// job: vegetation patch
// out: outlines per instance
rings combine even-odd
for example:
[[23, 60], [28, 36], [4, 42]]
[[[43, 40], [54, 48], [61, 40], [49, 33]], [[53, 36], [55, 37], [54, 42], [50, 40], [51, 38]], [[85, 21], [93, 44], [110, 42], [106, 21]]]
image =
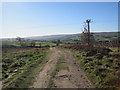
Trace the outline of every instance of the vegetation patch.
[[118, 74], [120, 74], [119, 68], [120, 66], [120, 61], [119, 63], [118, 59], [113, 58], [109, 57], [110, 58], [106, 57], [105, 57], [101, 59], [97, 59], [93, 56], [94, 57], [89, 57], [81, 56], [82, 53], [80, 51], [79, 56], [80, 54], [79, 58], [77, 55], [77, 58], [79, 62], [81, 67], [83, 68], [87, 75], [96, 86], [106, 88], [111, 87], [115, 87], [113, 88], [119, 87], [120, 78]]
[[107, 54], [111, 56], [107, 57], [109, 56], [105, 56], [101, 59], [97, 59], [96, 57], [92, 56], [84, 56], [84, 52], [80, 51], [78, 51], [72, 50], [74, 51], [74, 55], [77, 61], [80, 65], [82, 69], [86, 72], [86, 74], [90, 79], [96, 86], [102, 88], [100, 87], [105, 88], [117, 88], [115, 87], [119, 88], [120, 84], [119, 85], [120, 81], [120, 63], [118, 59], [119, 58], [115, 58], [113, 57], [115, 53], [115, 52], [113, 53]]
[[38, 71], [38, 69], [36, 69], [39, 65], [39, 70], [41, 65], [42, 67], [42, 64], [46, 62], [45, 57], [46, 59], [46, 55], [48, 52], [48, 48], [45, 50], [30, 48], [23, 49], [25, 48], [4, 48], [2, 54], [3, 52], [2, 68], [3, 66], [2, 71], [3, 87], [4, 88], [26, 88], [33, 82], [35, 73], [39, 72]]

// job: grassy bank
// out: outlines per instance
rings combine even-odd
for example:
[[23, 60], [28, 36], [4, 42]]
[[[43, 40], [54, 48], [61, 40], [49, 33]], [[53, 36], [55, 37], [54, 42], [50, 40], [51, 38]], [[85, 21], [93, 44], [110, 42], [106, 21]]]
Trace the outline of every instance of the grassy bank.
[[115, 55], [118, 55], [118, 52], [114, 52], [114, 49], [113, 52], [109, 53], [109, 55], [108, 56], [104, 56], [102, 59], [98, 59], [94, 56], [86, 56], [85, 57], [84, 52], [79, 51], [75, 50], [70, 50], [74, 52], [74, 54], [73, 52], [74, 56], [79, 64], [80, 64], [80, 66], [86, 73], [86, 74], [88, 77], [97, 87], [102, 88], [120, 88], [120, 83], [119, 85], [120, 81], [120, 72], [119, 68], [120, 66], [120, 62], [117, 56], [116, 58]]
[[42, 70], [42, 65], [44, 65], [44, 63], [45, 63], [47, 59], [46, 60], [46, 55], [49, 51], [47, 49], [45, 50], [29, 48], [23, 48], [25, 49], [19, 48], [7, 48], [3, 50], [3, 56], [2, 60], [3, 64], [2, 65], [3, 77], [2, 75], [3, 79], [3, 88], [26, 88], [31, 84], [32, 84], [33, 81], [36, 74], [40, 69], [40, 66]]

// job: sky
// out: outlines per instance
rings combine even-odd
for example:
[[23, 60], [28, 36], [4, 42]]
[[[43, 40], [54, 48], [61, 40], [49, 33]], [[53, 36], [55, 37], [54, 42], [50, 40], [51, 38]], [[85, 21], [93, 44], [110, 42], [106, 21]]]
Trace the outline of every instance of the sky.
[[1, 4], [0, 5], [0, 14], [2, 11], [2, 15], [0, 17], [2, 20], [0, 23], [2, 26], [2, 33], [0, 36], [0, 38], [5, 38], [18, 37], [40, 36], [47, 35], [64, 34], [81, 33], [84, 25], [84, 23], [87, 19], [91, 19], [93, 22], [90, 24], [92, 33], [93, 32], [113, 32], [118, 31], [118, 3], [116, 2], [5, 2]]

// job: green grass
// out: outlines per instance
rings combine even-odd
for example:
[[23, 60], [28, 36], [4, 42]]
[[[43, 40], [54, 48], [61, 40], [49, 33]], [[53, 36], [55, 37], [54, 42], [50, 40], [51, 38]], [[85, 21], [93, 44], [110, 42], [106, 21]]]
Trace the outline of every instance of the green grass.
[[3, 50], [3, 69], [2, 67], [3, 75], [3, 88], [26, 88], [34, 81], [34, 77], [38, 71], [46, 61], [47, 59], [46, 60], [46, 55], [48, 52], [48, 50], [41, 50], [29, 49], [31, 48], [27, 49], [22, 49], [23, 48], [19, 49], [13, 49]]
[[48, 88], [52, 88], [52, 87], [54, 83], [53, 79], [57, 73], [61, 70], [68, 70], [68, 66], [67, 66], [65, 61], [64, 58], [65, 57], [60, 57], [57, 62], [55, 68], [55, 70], [51, 73], [51, 77], [48, 84]]
[[[3, 47], [7, 47], [11, 46], [20, 47], [20, 45], [21, 47], [20, 42], [14, 41], [2, 41], [2, 45]], [[41, 46], [56, 46], [56, 44], [48, 41], [47, 42], [43, 41], [36, 41], [35, 44], [35, 46], [40, 46], [41, 43]], [[31, 44], [30, 45], [31, 41], [25, 41], [27, 42], [23, 42], [21, 43], [27, 45], [25, 46], [30, 46]]]
[[[80, 64], [81, 68], [86, 72], [86, 74], [89, 78], [97, 87], [102, 88], [115, 88], [117, 87], [118, 89], [119, 85], [120, 78], [117, 74], [117, 72], [120, 72], [119, 67], [120, 63], [117, 58], [104, 56], [103, 59], [99, 59], [99, 60], [94, 57], [95, 56], [87, 57], [83, 56], [84, 53], [80, 51], [72, 50], [70, 51], [74, 52], [74, 56], [79, 64]], [[112, 54], [114, 55], [114, 51]]]
[[76, 43], [76, 41], [62, 41], [62, 44], [67, 44]]
[[51, 42], [47, 42], [37, 41], [36, 44], [36, 46], [40, 46], [39, 44], [41, 44], [41, 46], [45, 46], [49, 45], [47, 46], [56, 46], [56, 44]]

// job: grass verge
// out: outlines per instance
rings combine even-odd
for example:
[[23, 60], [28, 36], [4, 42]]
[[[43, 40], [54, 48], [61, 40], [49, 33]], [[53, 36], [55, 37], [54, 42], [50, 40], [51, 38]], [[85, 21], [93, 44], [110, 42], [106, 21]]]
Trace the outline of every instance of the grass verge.
[[24, 52], [18, 52], [19, 50], [16, 52], [10, 54], [12, 55], [9, 55], [9, 52], [5, 52], [5, 54], [3, 58], [3, 65], [8, 65], [7, 67], [3, 67], [3, 89], [10, 88], [27, 88], [34, 82], [34, 78], [40, 70], [42, 70], [43, 65], [45, 64], [47, 60], [48, 60], [46, 55], [49, 53], [49, 50], [24, 50]]
[[[93, 56], [86, 57], [83, 52], [75, 50], [70, 50], [74, 53], [73, 54], [77, 61], [80, 65], [80, 66], [85, 72], [89, 79], [99, 88], [120, 88], [119, 85], [120, 79], [118, 74], [120, 74], [120, 72], [119, 67], [120, 63], [118, 59], [113, 57], [108, 57], [106, 56], [101, 59], [97, 59]], [[113, 53], [114, 55], [114, 52]]]

